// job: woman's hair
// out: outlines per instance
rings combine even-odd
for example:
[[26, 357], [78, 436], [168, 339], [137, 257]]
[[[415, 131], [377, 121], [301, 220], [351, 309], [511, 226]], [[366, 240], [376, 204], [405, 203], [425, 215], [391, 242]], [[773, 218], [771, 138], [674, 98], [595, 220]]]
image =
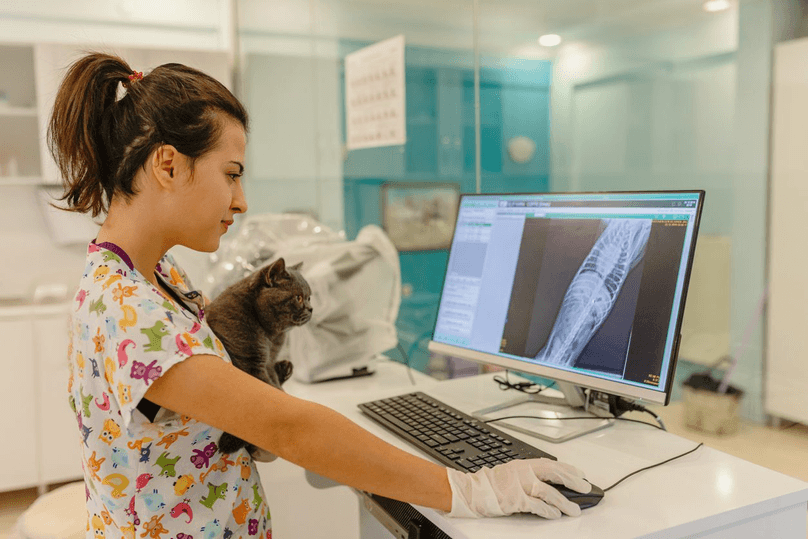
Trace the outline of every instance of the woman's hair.
[[[181, 64], [173, 63], [161, 65], [144, 76], [136, 73], [118, 56], [100, 53], [89, 53], [70, 66], [57, 93], [48, 128], [48, 145], [61, 174], [65, 191], [61, 199], [67, 201], [67, 210], [84, 213], [91, 212], [93, 217], [106, 212], [114, 194], [128, 198], [136, 194], [133, 183], [138, 168], [144, 165], [152, 151], [164, 144], [170, 144], [190, 159], [192, 170], [195, 160], [214, 149], [223, 130], [223, 115], [239, 122], [247, 132], [248, 118], [245, 108], [227, 88], [209, 75]], [[119, 84], [126, 90], [119, 99]]]

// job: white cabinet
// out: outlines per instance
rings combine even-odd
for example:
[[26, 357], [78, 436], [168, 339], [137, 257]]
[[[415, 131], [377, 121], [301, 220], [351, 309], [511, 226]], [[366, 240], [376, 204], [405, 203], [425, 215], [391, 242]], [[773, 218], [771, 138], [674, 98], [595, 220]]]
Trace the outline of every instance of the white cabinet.
[[69, 373], [67, 357], [68, 336], [67, 331], [67, 306], [63, 305], [35, 307], [33, 320], [34, 352], [38, 369], [38, 433], [37, 440], [40, 463], [39, 484], [49, 484], [82, 477], [81, 456], [76, 420], [69, 406], [67, 388]]
[[0, 447], [0, 490], [10, 490], [32, 486], [38, 483], [37, 463], [36, 422], [37, 410], [35, 366], [32, 350], [33, 338], [30, 307], [20, 306], [16, 307], [5, 307], [0, 310], [0, 364], [3, 374], [0, 378], [0, 428], [2, 432]]
[[22, 305], [0, 308], [0, 366], [5, 374], [0, 379], [0, 408], [3, 412], [0, 428], [3, 432], [0, 456], [4, 464], [0, 469], [0, 491], [11, 490], [78, 479], [82, 477], [81, 458], [76, 423], [68, 404], [67, 319], [69, 304], [52, 305]]

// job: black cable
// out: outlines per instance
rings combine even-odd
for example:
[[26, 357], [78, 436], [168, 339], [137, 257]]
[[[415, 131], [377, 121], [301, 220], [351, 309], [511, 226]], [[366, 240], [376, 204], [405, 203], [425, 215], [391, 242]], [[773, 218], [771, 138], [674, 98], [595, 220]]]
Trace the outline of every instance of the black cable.
[[667, 430], [661, 418], [653, 411], [631, 400], [615, 395], [608, 395], [609, 410], [616, 418], [628, 411], [637, 411], [647, 413], [653, 416], [660, 426], [662, 430]]
[[[609, 401], [610, 413], [617, 419], [623, 419], [618, 417], [627, 411], [638, 411], [647, 413], [653, 416], [659, 425], [660, 430], [667, 431], [662, 418], [650, 409], [618, 396], [614, 395], [609, 395]], [[510, 383], [509, 378], [509, 370], [505, 369], [505, 379], [499, 376], [494, 376], [493, 380], [498, 383], [501, 390], [507, 390], [514, 389], [523, 393], [530, 394], [537, 394], [554, 386], [554, 382], [547, 386], [542, 386], [535, 390], [532, 389], [540, 384], [529, 382]], [[626, 421], [645, 422], [625, 419]], [[586, 417], [582, 417], [581, 419], [586, 419]]]
[[640, 410], [653, 416], [658, 423], [662, 430], [668, 431], [667, 430], [661, 417], [657, 414], [651, 410], [644, 407]]
[[[604, 418], [602, 417], [578, 417], [556, 418], [551, 418], [535, 416], [517, 415], [491, 419], [482, 421], [485, 423], [507, 419], [522, 418], [552, 420], [558, 420], [611, 419], [623, 421], [639, 423], [653, 427], [659, 430], [665, 430], [663, 426], [656, 425], [643, 421], [619, 417]], [[704, 443], [699, 443], [696, 447], [686, 452], [650, 466], [639, 469], [625, 476], [610, 486], [603, 489], [604, 492], [608, 491], [616, 486], [628, 478], [636, 474], [662, 465], [692, 453], [701, 447]]]
[[[513, 389], [528, 394], [537, 394], [555, 385], [555, 382], [548, 386], [539, 386], [539, 384], [530, 382], [525, 382], [511, 383], [509, 380], [509, 371], [505, 369], [505, 379], [497, 375], [493, 377], [494, 381], [498, 383], [501, 390], [508, 390]], [[533, 389], [538, 385], [539, 389]]]
[[397, 343], [397, 348], [403, 356], [405, 364], [407, 367], [407, 373], [412, 385], [417, 385], [411, 372], [412, 368], [410, 364], [410, 360], [408, 355], [404, 349], [400, 342]]
[[634, 475], [643, 471], [651, 469], [662, 465], [687, 455], [694, 452], [702, 446], [703, 446], [703, 443], [699, 443], [696, 447], [686, 452], [668, 459], [659, 463], [637, 470], [627, 475], [619, 480], [615, 483], [608, 487], [604, 489], [603, 488], [604, 492], [608, 491], [616, 486], [626, 479]]

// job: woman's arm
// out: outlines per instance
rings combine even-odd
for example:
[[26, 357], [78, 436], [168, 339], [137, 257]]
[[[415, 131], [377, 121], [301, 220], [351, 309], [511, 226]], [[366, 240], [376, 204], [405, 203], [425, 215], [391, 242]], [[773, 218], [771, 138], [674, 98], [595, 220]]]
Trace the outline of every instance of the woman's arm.
[[452, 496], [445, 468], [401, 450], [385, 442], [329, 408], [291, 396], [243, 372], [215, 356], [195, 355], [172, 367], [157, 380], [146, 393], [146, 398], [163, 407], [223, 430], [318, 474], [346, 485], [394, 499], [446, 511], [451, 509]]

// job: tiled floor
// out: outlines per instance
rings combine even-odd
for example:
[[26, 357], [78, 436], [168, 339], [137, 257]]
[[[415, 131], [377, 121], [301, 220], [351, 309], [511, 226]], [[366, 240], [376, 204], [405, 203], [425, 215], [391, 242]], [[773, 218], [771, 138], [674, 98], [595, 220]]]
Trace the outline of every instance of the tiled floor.
[[[785, 425], [779, 429], [743, 423], [738, 433], [731, 436], [716, 436], [687, 429], [682, 422], [682, 404], [676, 402], [667, 407], [656, 410], [663, 419], [667, 428], [671, 432], [712, 447], [779, 472], [808, 481], [808, 435], [808, 425]], [[14, 526], [17, 518], [36, 498], [36, 488], [22, 491], [0, 493], [0, 539], [12, 539]]]

